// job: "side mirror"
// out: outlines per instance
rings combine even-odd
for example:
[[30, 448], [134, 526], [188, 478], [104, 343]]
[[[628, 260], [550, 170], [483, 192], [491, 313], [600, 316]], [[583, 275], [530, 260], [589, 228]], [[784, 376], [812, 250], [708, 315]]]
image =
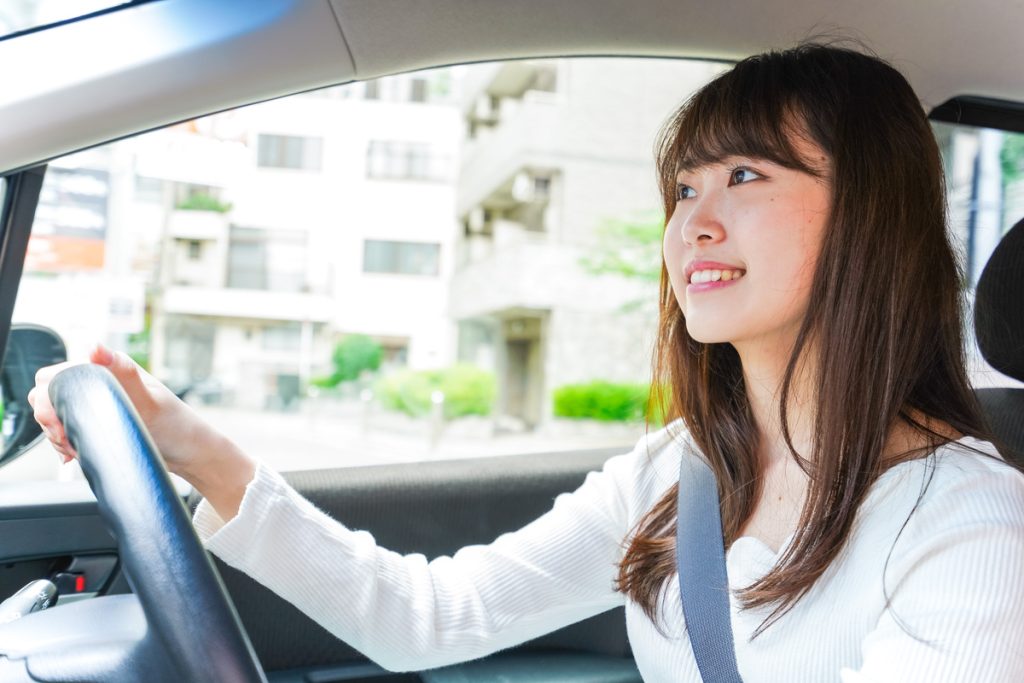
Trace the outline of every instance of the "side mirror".
[[12, 325], [0, 375], [0, 464], [11, 461], [24, 453], [41, 440], [43, 432], [34, 418], [32, 409], [27, 400], [28, 393], [35, 384], [35, 375], [40, 368], [68, 360], [66, 348], [60, 336], [51, 329], [38, 325], [17, 323]]

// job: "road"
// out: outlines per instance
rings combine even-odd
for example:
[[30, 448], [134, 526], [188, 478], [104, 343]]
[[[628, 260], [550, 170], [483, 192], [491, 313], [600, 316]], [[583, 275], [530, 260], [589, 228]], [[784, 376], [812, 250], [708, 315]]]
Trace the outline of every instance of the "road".
[[[197, 411], [248, 453], [281, 471], [344, 467], [582, 449], [619, 447], [627, 453], [644, 431], [643, 425], [605, 425], [586, 423], [557, 422], [538, 432], [501, 433], [494, 436], [490, 420], [465, 420], [451, 424], [438, 435], [436, 444], [432, 445], [429, 420], [418, 421], [392, 414], [365, 415], [358, 405], [310, 409], [292, 413], [255, 411], [196, 406]], [[0, 481], [71, 480], [83, 477], [77, 463], [62, 465], [59, 457], [45, 441], [17, 460], [0, 469]]]

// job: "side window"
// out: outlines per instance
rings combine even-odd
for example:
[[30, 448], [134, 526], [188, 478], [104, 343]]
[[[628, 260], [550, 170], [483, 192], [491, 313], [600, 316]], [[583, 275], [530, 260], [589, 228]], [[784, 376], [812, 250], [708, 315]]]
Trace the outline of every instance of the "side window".
[[[662, 220], [652, 154], [655, 133], [680, 102], [724, 67], [697, 61], [601, 58], [476, 64], [394, 76], [289, 97], [190, 121], [56, 160], [49, 166], [14, 319], [49, 325], [63, 335], [72, 359], [82, 360], [97, 340], [127, 352], [244, 448], [281, 470], [584, 448], [631, 447], [642, 431], [655, 320]], [[75, 471], [51, 453], [24, 456], [38, 464], [31, 477], [71, 477]]]
[[[950, 224], [962, 255], [966, 277], [967, 309], [972, 311], [974, 289], [988, 259], [1003, 235], [1024, 218], [1024, 134], [935, 122], [933, 127], [942, 152], [946, 177]], [[966, 336], [970, 375], [974, 386], [1022, 386], [1022, 384], [992, 369], [981, 356], [974, 339], [972, 323], [968, 318]]]
[[[652, 158], [653, 138], [671, 110], [723, 67], [697, 61], [601, 58], [476, 64], [407, 74], [316, 91], [202, 118], [56, 160], [48, 166], [14, 318], [47, 325], [62, 333], [72, 359], [83, 359], [96, 340], [124, 350], [253, 454], [281, 470], [582, 448], [630, 447], [643, 429], [660, 262], [661, 211]], [[952, 226], [968, 267], [968, 293], [1000, 236], [1024, 214], [1024, 136], [936, 123], [947, 172]], [[75, 466], [59, 467], [53, 454], [26, 456], [3, 472], [29, 478], [75, 477]], [[984, 364], [967, 335], [975, 385], [1013, 384]]]

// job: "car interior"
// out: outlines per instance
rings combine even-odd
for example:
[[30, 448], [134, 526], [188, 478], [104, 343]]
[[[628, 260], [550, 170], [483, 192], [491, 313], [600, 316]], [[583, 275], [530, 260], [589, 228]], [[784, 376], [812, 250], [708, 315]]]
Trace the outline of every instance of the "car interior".
[[[42, 341], [10, 325], [47, 163], [64, 155], [206, 115], [311, 90], [437, 67], [494, 60], [610, 56], [701, 59], [724, 64], [813, 36], [849, 36], [893, 63], [908, 77], [933, 121], [1024, 133], [1024, 80], [1020, 76], [1017, 31], [1024, 10], [990, 0], [939, 4], [789, 0], [782, 3], [708, 3], [691, 0], [572, 0], [565, 2], [473, 0], [224, 0], [152, 0], [127, 3], [0, 38], [0, 170], [4, 183], [0, 236], [0, 349], [21, 365], [21, 378], [4, 371], [5, 437], [19, 446], [0, 460], [1, 468], [41, 436], [36, 432], [13, 437], [5, 424], [19, 413], [14, 396], [27, 392], [34, 367], [65, 357], [59, 339]], [[44, 596], [0, 626], [0, 680], [17, 682], [234, 680], [321, 683], [336, 681], [640, 681], [627, 640], [623, 610], [617, 609], [472, 663], [413, 673], [390, 673], [338, 640], [288, 602], [203, 550], [188, 521], [200, 499], [197, 492], [168, 478], [146, 433], [105, 378], [84, 372], [70, 375], [54, 391], [66, 399], [62, 419], [76, 427], [87, 481], [0, 483], [0, 601], [43, 578], [74, 584], [86, 598], [38, 609]], [[573, 490], [620, 447], [500, 456], [285, 472], [286, 480], [302, 495], [349, 527], [371, 530], [380, 546], [436, 558], [518, 528], [549, 510], [556, 494]], [[1012, 381], [1023, 382], [1024, 217], [1016, 215], [977, 281], [973, 328], [985, 361]], [[1008, 459], [1024, 467], [1024, 388], [980, 387], [976, 392]]]

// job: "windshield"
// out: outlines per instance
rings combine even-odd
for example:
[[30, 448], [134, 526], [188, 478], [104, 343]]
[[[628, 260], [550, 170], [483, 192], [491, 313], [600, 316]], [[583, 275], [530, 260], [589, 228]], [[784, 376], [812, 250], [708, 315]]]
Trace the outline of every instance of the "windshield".
[[119, 2], [112, 0], [6, 0], [0, 7], [0, 40], [12, 34], [43, 27], [79, 18], [101, 11], [138, 4], [139, 0]]

